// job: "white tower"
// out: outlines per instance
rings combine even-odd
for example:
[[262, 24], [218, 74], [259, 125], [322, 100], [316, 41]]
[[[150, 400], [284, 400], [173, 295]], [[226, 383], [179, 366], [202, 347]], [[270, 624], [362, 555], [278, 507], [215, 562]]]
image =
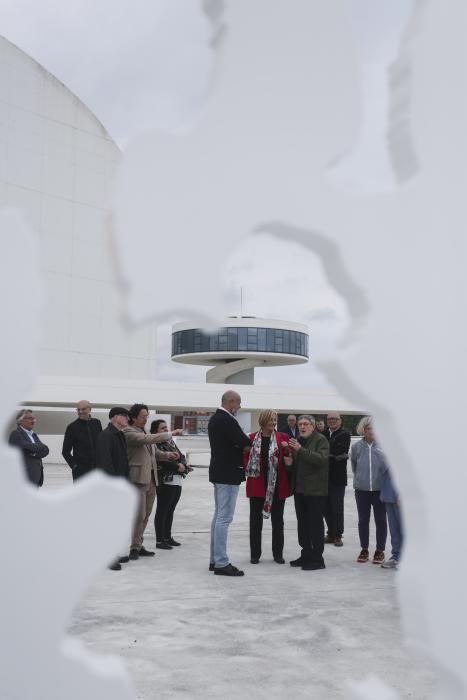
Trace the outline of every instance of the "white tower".
[[195, 327], [191, 324], [181, 323], [175, 325], [172, 330], [172, 360], [188, 364], [213, 366], [207, 373], [206, 378], [207, 382], [236, 384], [254, 384], [254, 367], [277, 366], [305, 363], [309, 360], [308, 343], [309, 339], [307, 327], [301, 324], [278, 320], [262, 319], [251, 317], [228, 317], [223, 326], [214, 331]]

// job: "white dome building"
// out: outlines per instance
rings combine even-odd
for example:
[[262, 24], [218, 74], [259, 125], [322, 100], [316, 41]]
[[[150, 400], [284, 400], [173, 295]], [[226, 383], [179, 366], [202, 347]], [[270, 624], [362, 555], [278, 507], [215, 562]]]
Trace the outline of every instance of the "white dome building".
[[109, 252], [108, 209], [111, 186], [120, 154], [119, 149], [98, 120], [85, 105], [60, 82], [15, 45], [0, 36], [0, 207], [18, 208], [37, 235], [45, 297], [42, 337], [38, 356], [40, 375], [68, 375], [86, 377], [120, 377], [126, 379], [143, 379], [153, 377], [155, 362], [155, 332], [147, 327], [129, 336], [119, 323], [121, 300], [115, 285]]

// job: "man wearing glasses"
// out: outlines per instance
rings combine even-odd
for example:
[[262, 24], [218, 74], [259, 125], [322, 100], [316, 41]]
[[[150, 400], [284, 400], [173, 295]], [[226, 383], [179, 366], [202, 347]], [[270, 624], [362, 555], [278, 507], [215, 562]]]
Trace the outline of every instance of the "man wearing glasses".
[[343, 546], [342, 537], [344, 530], [344, 500], [347, 481], [347, 468], [351, 439], [350, 432], [342, 428], [342, 420], [339, 413], [332, 411], [327, 416], [327, 427], [323, 433], [328, 440], [330, 449], [328, 494], [325, 513], [325, 518], [327, 526], [327, 533], [325, 542], [339, 547]]
[[287, 443], [293, 455], [284, 457], [284, 462], [290, 473], [290, 483], [294, 498], [294, 502], [297, 520], [298, 541], [302, 551], [298, 558], [290, 562], [291, 567], [300, 567], [306, 571], [324, 569], [325, 565], [323, 557], [324, 545], [324, 526], [323, 519], [328, 489], [329, 454], [329, 444], [325, 437], [316, 430], [314, 417], [309, 415], [303, 415], [298, 418], [299, 439], [291, 438]]
[[41, 442], [38, 436], [33, 430], [36, 420], [33, 412], [27, 408], [20, 411], [16, 417], [17, 428], [10, 433], [9, 440], [9, 444], [21, 449], [28, 480], [40, 488], [43, 485], [44, 475], [42, 459], [49, 454], [49, 450], [48, 446]]
[[96, 446], [98, 436], [102, 430], [101, 422], [97, 419], [91, 417], [92, 406], [88, 400], [78, 402], [76, 410], [78, 418], [67, 426], [63, 443], [62, 454], [65, 460], [72, 470], [72, 475], [74, 481], [88, 473], [96, 467]]

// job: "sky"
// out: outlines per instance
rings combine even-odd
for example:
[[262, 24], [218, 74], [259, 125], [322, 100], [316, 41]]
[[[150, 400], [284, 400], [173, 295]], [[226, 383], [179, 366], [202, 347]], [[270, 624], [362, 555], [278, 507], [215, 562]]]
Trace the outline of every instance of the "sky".
[[62, 2], [55, 0], [3, 0], [0, 6], [1, 33], [28, 53], [59, 79], [93, 111], [120, 146], [124, 146], [137, 134], [156, 125], [163, 127], [183, 121], [183, 114], [195, 110], [196, 103], [203, 99], [210, 76], [210, 52], [204, 47], [212, 29], [204, 14], [199, 12], [197, 0], [139, 0], [133, 3], [126, 0], [69, 0]]
[[[68, 0], [64, 3], [57, 0], [3, 0], [0, 4], [0, 27], [3, 35], [31, 55], [71, 89], [101, 120], [113, 138], [123, 147], [138, 132], [158, 124], [166, 126], [183, 119], [181, 113], [194, 108], [204, 97], [210, 77], [210, 56], [203, 46], [212, 29], [199, 14], [199, 3], [211, 8], [222, 7], [223, 0], [161, 0]], [[394, 56], [398, 39], [398, 27], [408, 19], [414, 0], [340, 0], [347, 11], [357, 46], [366, 61], [384, 61]]]
[[[97, 116], [122, 149], [139, 133], [157, 126], [167, 129], [185, 128], [196, 120], [209, 89], [213, 66], [213, 53], [206, 47], [213, 38], [213, 27], [199, 11], [198, 0], [97, 0], [69, 0], [65, 3], [57, 0], [3, 0], [0, 6], [0, 25], [4, 36], [24, 50], [69, 87]], [[232, 300], [231, 314], [240, 314], [240, 287], [245, 291], [244, 314], [294, 320], [307, 324], [311, 332], [311, 352], [325, 355], [335, 350], [337, 340], [347, 321], [345, 308], [324, 277], [319, 260], [310, 252], [306, 253], [287, 244], [275, 244], [271, 253], [265, 238], [259, 237], [254, 243], [239, 249], [227, 266], [226, 273]], [[413, 0], [341, 0], [347, 10], [357, 45], [364, 60], [384, 62], [395, 55], [399, 25], [407, 19]], [[183, 381], [201, 379], [206, 370], [170, 363], [170, 325], [158, 328], [159, 378]], [[312, 360], [308, 365], [284, 369], [256, 370], [257, 381], [261, 383], [300, 383], [325, 385]], [[285, 255], [297, 261], [290, 273], [285, 272], [280, 262]], [[254, 263], [258, 258], [270, 274], [266, 278]], [[222, 6], [211, 0], [207, 4], [211, 9]]]

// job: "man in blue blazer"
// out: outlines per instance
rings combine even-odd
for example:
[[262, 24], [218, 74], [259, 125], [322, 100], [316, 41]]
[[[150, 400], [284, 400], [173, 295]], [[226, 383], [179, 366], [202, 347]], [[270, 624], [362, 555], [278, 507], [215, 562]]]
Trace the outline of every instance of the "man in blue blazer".
[[10, 433], [9, 440], [9, 444], [19, 448], [22, 452], [23, 460], [29, 481], [41, 488], [44, 478], [42, 459], [49, 454], [49, 449], [39, 438], [33, 430], [36, 420], [36, 418], [31, 410], [27, 409], [23, 409], [18, 414], [16, 418], [17, 428]]
[[296, 416], [294, 414], [290, 414], [287, 418], [287, 427], [285, 431], [289, 438], [293, 438], [298, 439], [299, 433]]
[[221, 406], [211, 418], [208, 425], [208, 432], [211, 450], [211, 457], [209, 471], [209, 480], [213, 483], [214, 489], [215, 508], [211, 526], [211, 540], [210, 563], [209, 569], [218, 575], [233, 576], [243, 576], [244, 572], [231, 564], [227, 554], [227, 543], [228, 529], [233, 517], [240, 483], [245, 480], [243, 465], [243, 449], [250, 446], [250, 440], [241, 428], [235, 417], [241, 405], [241, 397], [237, 392], [229, 390], [222, 395]]

